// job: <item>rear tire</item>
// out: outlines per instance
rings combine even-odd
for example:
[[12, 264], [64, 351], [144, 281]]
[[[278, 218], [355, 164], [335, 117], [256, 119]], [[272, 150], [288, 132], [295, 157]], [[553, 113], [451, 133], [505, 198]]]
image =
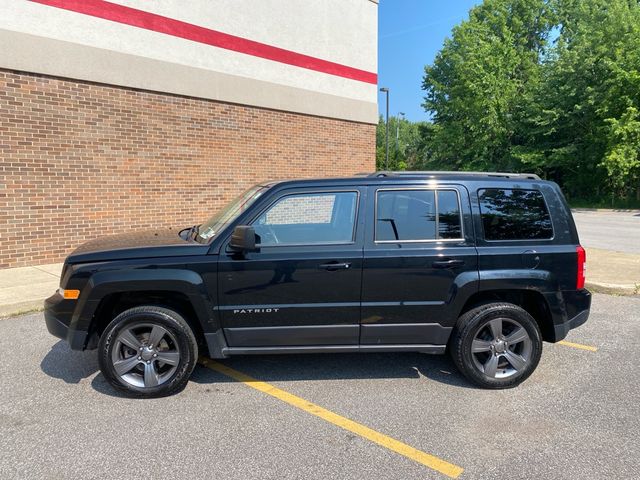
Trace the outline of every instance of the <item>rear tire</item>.
[[141, 306], [127, 310], [119, 315], [107, 326], [100, 339], [98, 348], [99, 366], [107, 381], [116, 389], [131, 397], [159, 397], [171, 395], [183, 389], [187, 383], [198, 359], [198, 349], [195, 337], [190, 327], [181, 315], [169, 309], [155, 306]]
[[542, 337], [538, 326], [534, 318], [522, 308], [510, 303], [490, 303], [475, 308], [462, 315], [458, 320], [449, 344], [450, 353], [456, 366], [467, 379], [482, 387], [492, 389], [501, 389], [515, 387], [531, 375], [539, 363], [542, 351]]

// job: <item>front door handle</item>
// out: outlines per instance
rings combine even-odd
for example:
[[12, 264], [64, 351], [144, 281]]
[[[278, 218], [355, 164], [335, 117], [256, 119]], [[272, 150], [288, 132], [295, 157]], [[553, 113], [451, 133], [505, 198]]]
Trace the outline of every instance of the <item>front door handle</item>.
[[347, 262], [342, 263], [338, 262], [331, 262], [319, 265], [319, 268], [331, 271], [341, 270], [348, 269], [351, 267], [351, 263], [345, 263]]
[[435, 261], [431, 264], [434, 268], [441, 269], [453, 268], [463, 266], [465, 262], [463, 260], [455, 259], [447, 259], [449, 260]]

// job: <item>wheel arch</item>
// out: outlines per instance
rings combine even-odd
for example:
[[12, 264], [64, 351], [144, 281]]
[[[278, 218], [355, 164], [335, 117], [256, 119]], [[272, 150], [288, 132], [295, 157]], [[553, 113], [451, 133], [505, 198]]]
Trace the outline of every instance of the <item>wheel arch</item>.
[[123, 291], [111, 293], [102, 298], [93, 316], [89, 331], [89, 339], [88, 348], [95, 345], [109, 323], [121, 313], [132, 308], [148, 305], [158, 307], [162, 307], [174, 311], [182, 316], [192, 330], [197, 341], [199, 350], [204, 353], [208, 352], [203, 329], [196, 312], [188, 296], [184, 292], [167, 290], [140, 290], [138, 291]]
[[543, 340], [551, 342], [555, 341], [554, 324], [550, 306], [544, 295], [539, 290], [525, 289], [495, 289], [493, 290], [480, 290], [469, 297], [458, 314], [458, 317], [472, 309], [488, 303], [501, 302], [511, 303], [520, 307], [526, 311], [535, 319], [542, 334]]
[[181, 314], [192, 329], [202, 349], [206, 352], [205, 334], [214, 331], [218, 328], [218, 319], [201, 277], [194, 271], [171, 269], [159, 269], [99, 272], [93, 275], [82, 293], [76, 313], [72, 321], [76, 329], [87, 331], [86, 349], [95, 348], [98, 338], [108, 323], [121, 312], [137, 306], [148, 305], [160, 306], [174, 310]]

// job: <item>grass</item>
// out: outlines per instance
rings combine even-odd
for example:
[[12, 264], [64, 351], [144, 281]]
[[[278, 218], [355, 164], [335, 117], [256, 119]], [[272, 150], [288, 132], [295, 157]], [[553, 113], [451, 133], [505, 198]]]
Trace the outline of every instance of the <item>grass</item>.
[[27, 307], [19, 308], [13, 311], [8, 311], [4, 313], [0, 313], [0, 319], [7, 319], [25, 315], [34, 313], [38, 313], [44, 311], [44, 306], [40, 307]]

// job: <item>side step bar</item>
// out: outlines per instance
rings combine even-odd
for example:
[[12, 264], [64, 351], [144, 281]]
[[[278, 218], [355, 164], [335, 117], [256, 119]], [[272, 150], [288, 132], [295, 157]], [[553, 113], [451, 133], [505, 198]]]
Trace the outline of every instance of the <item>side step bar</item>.
[[430, 354], [441, 354], [445, 353], [446, 345], [412, 344], [414, 345], [346, 345], [324, 346], [305, 346], [271, 347], [226, 347], [222, 349], [223, 356], [238, 355], [265, 354], [291, 354], [314, 353], [355, 353], [392, 352], [418, 352]]
[[446, 349], [446, 345], [420, 344], [374, 344], [352, 345], [321, 345], [287, 346], [241, 347], [229, 347], [226, 342], [222, 329], [218, 329], [215, 333], [205, 333], [205, 338], [209, 352], [210, 358], [222, 359], [234, 355], [292, 354], [315, 353], [363, 353], [386, 352], [417, 352], [431, 354], [444, 354]]

